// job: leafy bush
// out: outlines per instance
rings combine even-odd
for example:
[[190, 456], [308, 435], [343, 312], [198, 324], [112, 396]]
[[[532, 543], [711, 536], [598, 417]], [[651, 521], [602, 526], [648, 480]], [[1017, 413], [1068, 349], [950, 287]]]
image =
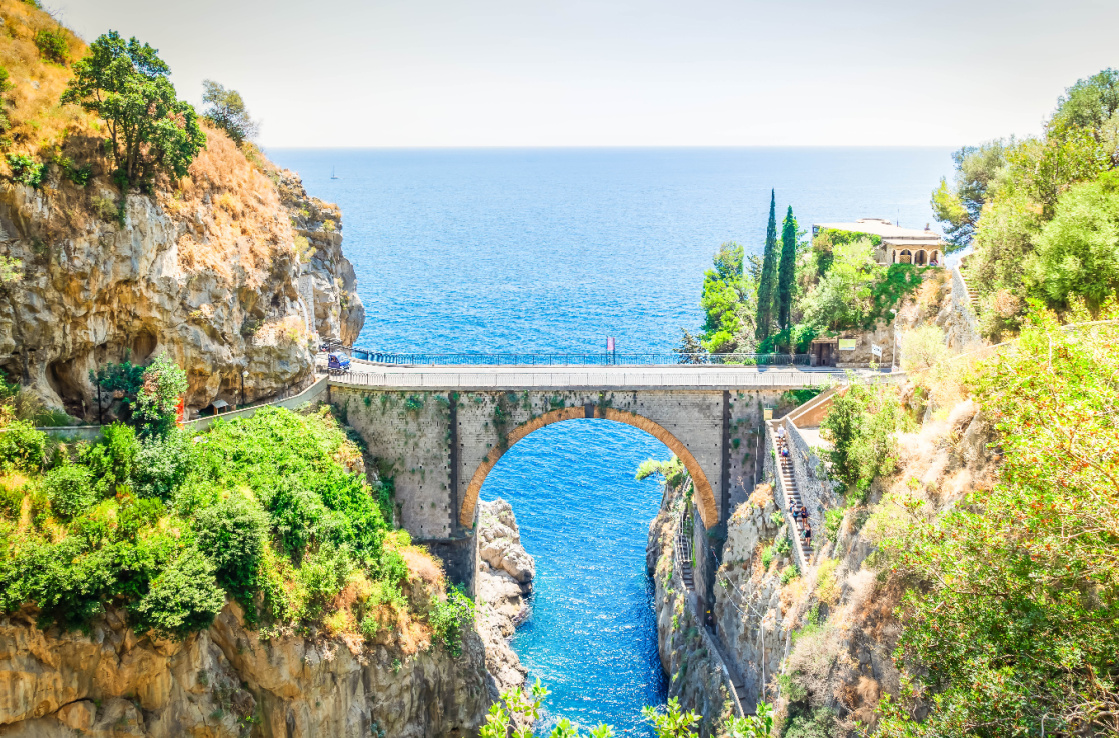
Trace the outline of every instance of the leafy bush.
[[829, 463], [829, 474], [844, 483], [848, 494], [856, 501], [862, 499], [875, 477], [894, 472], [898, 455], [895, 433], [911, 426], [912, 422], [902, 408], [895, 388], [852, 383], [846, 392], [834, 395], [830, 409], [820, 425], [822, 434], [832, 447], [826, 452]]
[[434, 635], [454, 658], [461, 654], [463, 628], [469, 627], [474, 617], [474, 604], [460, 587], [452, 587], [448, 591], [445, 599], [435, 601], [429, 616]]
[[768, 568], [775, 557], [776, 552], [775, 547], [771, 545], [764, 548], [761, 554], [761, 560], [763, 567]]
[[10, 153], [8, 157], [8, 163], [12, 171], [12, 177], [14, 181], [32, 187], [37, 187], [41, 184], [44, 172], [44, 164], [35, 161], [32, 157], [22, 154]]
[[37, 430], [30, 421], [13, 421], [0, 431], [0, 471], [18, 470], [28, 472], [38, 471], [42, 467], [47, 439], [45, 434]]
[[225, 597], [215, 581], [213, 565], [196, 547], [187, 547], [151, 582], [150, 589], [131, 610], [140, 625], [164, 637], [180, 639], [195, 631], [207, 629], [225, 604]]
[[140, 450], [140, 445], [132, 428], [122, 423], [116, 422], [102, 428], [103, 441], [87, 449], [82, 455], [82, 463], [86, 465], [96, 480], [97, 489], [103, 494], [115, 491], [118, 485], [128, 484], [132, 477], [135, 460]]
[[65, 65], [69, 57], [69, 46], [64, 32], [60, 29], [42, 29], [35, 35], [34, 42], [43, 58], [56, 63]]
[[87, 509], [95, 501], [95, 493], [93, 487], [93, 477], [89, 469], [80, 465], [64, 465], [50, 471], [43, 480], [43, 488], [51, 504], [52, 511], [61, 519], [68, 520]]
[[174, 428], [176, 420], [176, 412], [179, 401], [188, 386], [185, 372], [166, 354], [160, 354], [143, 372], [143, 384], [137, 395], [136, 423], [144, 437], [164, 437]]
[[794, 564], [785, 567], [782, 571], [780, 580], [782, 586], [786, 585], [800, 575], [799, 568]]
[[243, 601], [250, 600], [257, 583], [258, 573], [268, 528], [268, 520], [257, 504], [239, 492], [232, 492], [229, 497], [218, 504], [200, 511], [193, 523], [198, 547], [207, 555], [214, 566], [217, 581], [232, 595]]
[[304, 558], [302, 565], [295, 573], [298, 590], [298, 613], [305, 619], [317, 619], [329, 603], [338, 595], [354, 566], [348, 549], [328, 543]]
[[173, 428], [166, 436], [143, 439], [136, 455], [132, 476], [134, 492], [141, 497], [154, 497], [164, 500], [170, 499], [172, 493], [182, 485], [189, 471], [190, 451], [190, 441], [186, 432]]
[[785, 730], [782, 738], [831, 738], [835, 731], [836, 721], [836, 713], [828, 707], [818, 707], [813, 710], [806, 707], [803, 711], [797, 710], [791, 710]]
[[846, 512], [845, 508], [830, 508], [825, 511], [825, 530], [828, 540], [835, 544]]
[[29, 602], [39, 606], [44, 621], [55, 621], [66, 627], [85, 624], [104, 611], [104, 605], [113, 589], [119, 564], [114, 558], [112, 550], [92, 550], [84, 538], [72, 536], [55, 543], [31, 535], [18, 543], [18, 548], [11, 557], [0, 561], [0, 605], [5, 612], [10, 612]]
[[934, 366], [948, 357], [949, 353], [943, 329], [934, 324], [929, 324], [908, 331], [902, 336], [901, 367], [904, 371], [912, 371]]
[[775, 551], [782, 556], [786, 556], [790, 554], [792, 549], [792, 545], [789, 536], [787, 535], [780, 538], [775, 541]]
[[[1114, 554], [1119, 543], [1119, 502], [1114, 481], [1119, 477], [1119, 428], [1113, 419], [1117, 398], [1112, 358], [1119, 349], [1119, 328], [1112, 324], [1073, 332], [1060, 330], [1054, 315], [1041, 314], [1023, 331], [1016, 350], [981, 364], [971, 384], [983, 413], [997, 429], [1003, 457], [995, 487], [975, 491], [937, 517], [908, 516], [909, 523], [879, 545], [894, 570], [912, 584], [900, 611], [904, 628], [898, 645], [906, 664], [913, 664], [907, 690], [885, 708], [881, 736], [962, 735], [981, 723], [987, 735], [1039, 735], [1042, 719], [1053, 734], [1113, 734], [1119, 727], [1114, 710], [1114, 678], [1119, 641], [1119, 561]], [[909, 713], [917, 689], [936, 694], [927, 719], [918, 727]]]

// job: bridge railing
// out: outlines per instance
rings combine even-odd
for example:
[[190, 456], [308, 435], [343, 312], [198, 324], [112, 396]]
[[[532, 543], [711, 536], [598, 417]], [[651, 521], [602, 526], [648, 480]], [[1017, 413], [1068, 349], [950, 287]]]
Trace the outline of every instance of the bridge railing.
[[353, 347], [342, 349], [355, 359], [388, 365], [511, 366], [549, 366], [676, 365], [759, 366], [801, 366], [810, 364], [809, 354], [744, 354], [618, 353], [384, 353]]

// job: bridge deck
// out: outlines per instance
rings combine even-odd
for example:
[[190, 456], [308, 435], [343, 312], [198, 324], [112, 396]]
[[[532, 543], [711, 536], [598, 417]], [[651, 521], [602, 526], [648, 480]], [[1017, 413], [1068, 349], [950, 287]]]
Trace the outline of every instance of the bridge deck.
[[396, 366], [367, 363], [355, 360], [349, 373], [331, 376], [331, 384], [389, 389], [446, 390], [494, 389], [593, 389], [597, 390], [680, 389], [722, 390], [726, 389], [797, 388], [822, 385], [843, 380], [844, 373], [837, 370], [782, 367], [672, 366], [612, 366], [590, 367], [544, 366]]

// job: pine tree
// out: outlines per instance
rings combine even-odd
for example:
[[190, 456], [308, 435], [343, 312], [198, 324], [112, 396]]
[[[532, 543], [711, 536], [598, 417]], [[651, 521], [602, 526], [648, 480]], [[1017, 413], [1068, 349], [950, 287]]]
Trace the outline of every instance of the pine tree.
[[779, 329], [784, 330], [790, 328], [793, 291], [795, 280], [795, 275], [798, 225], [790, 205], [783, 223], [781, 243], [781, 252], [777, 288], [777, 321]]
[[763, 259], [763, 263], [757, 292], [758, 298], [756, 332], [757, 339], [761, 341], [768, 337], [772, 326], [773, 318], [777, 276], [777, 247], [775, 205], [775, 192], [771, 189], [771, 201]]

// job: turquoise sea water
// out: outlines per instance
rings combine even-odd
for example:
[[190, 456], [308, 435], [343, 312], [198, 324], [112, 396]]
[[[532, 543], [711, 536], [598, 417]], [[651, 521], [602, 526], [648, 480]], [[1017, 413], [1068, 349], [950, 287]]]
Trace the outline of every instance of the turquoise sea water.
[[[929, 192], [952, 167], [948, 149], [590, 149], [582, 150], [270, 150], [272, 159], [301, 173], [309, 193], [342, 206], [346, 254], [354, 263], [368, 316], [359, 344], [382, 351], [602, 351], [606, 336], [616, 336], [618, 351], [668, 351], [678, 342], [680, 326], [694, 328], [701, 321], [698, 303], [703, 273], [720, 242], [736, 239], [758, 254], [764, 241], [770, 187], [776, 188], [779, 220], [790, 203], [805, 230], [813, 223], [881, 216], [918, 229], [930, 221]], [[656, 481], [634, 482], [633, 471], [644, 457], [668, 458], [667, 448], [640, 430], [607, 421], [580, 420], [549, 426], [524, 439], [503, 456], [484, 484], [482, 498], [504, 497], [513, 503], [527, 550], [537, 558], [537, 583], [532, 615], [513, 643], [530, 672], [553, 691], [546, 704], [550, 716], [564, 715], [581, 724], [612, 723], [622, 735], [653, 735], [639, 720], [640, 706], [665, 699], [643, 556], [648, 526], [660, 502]]]

